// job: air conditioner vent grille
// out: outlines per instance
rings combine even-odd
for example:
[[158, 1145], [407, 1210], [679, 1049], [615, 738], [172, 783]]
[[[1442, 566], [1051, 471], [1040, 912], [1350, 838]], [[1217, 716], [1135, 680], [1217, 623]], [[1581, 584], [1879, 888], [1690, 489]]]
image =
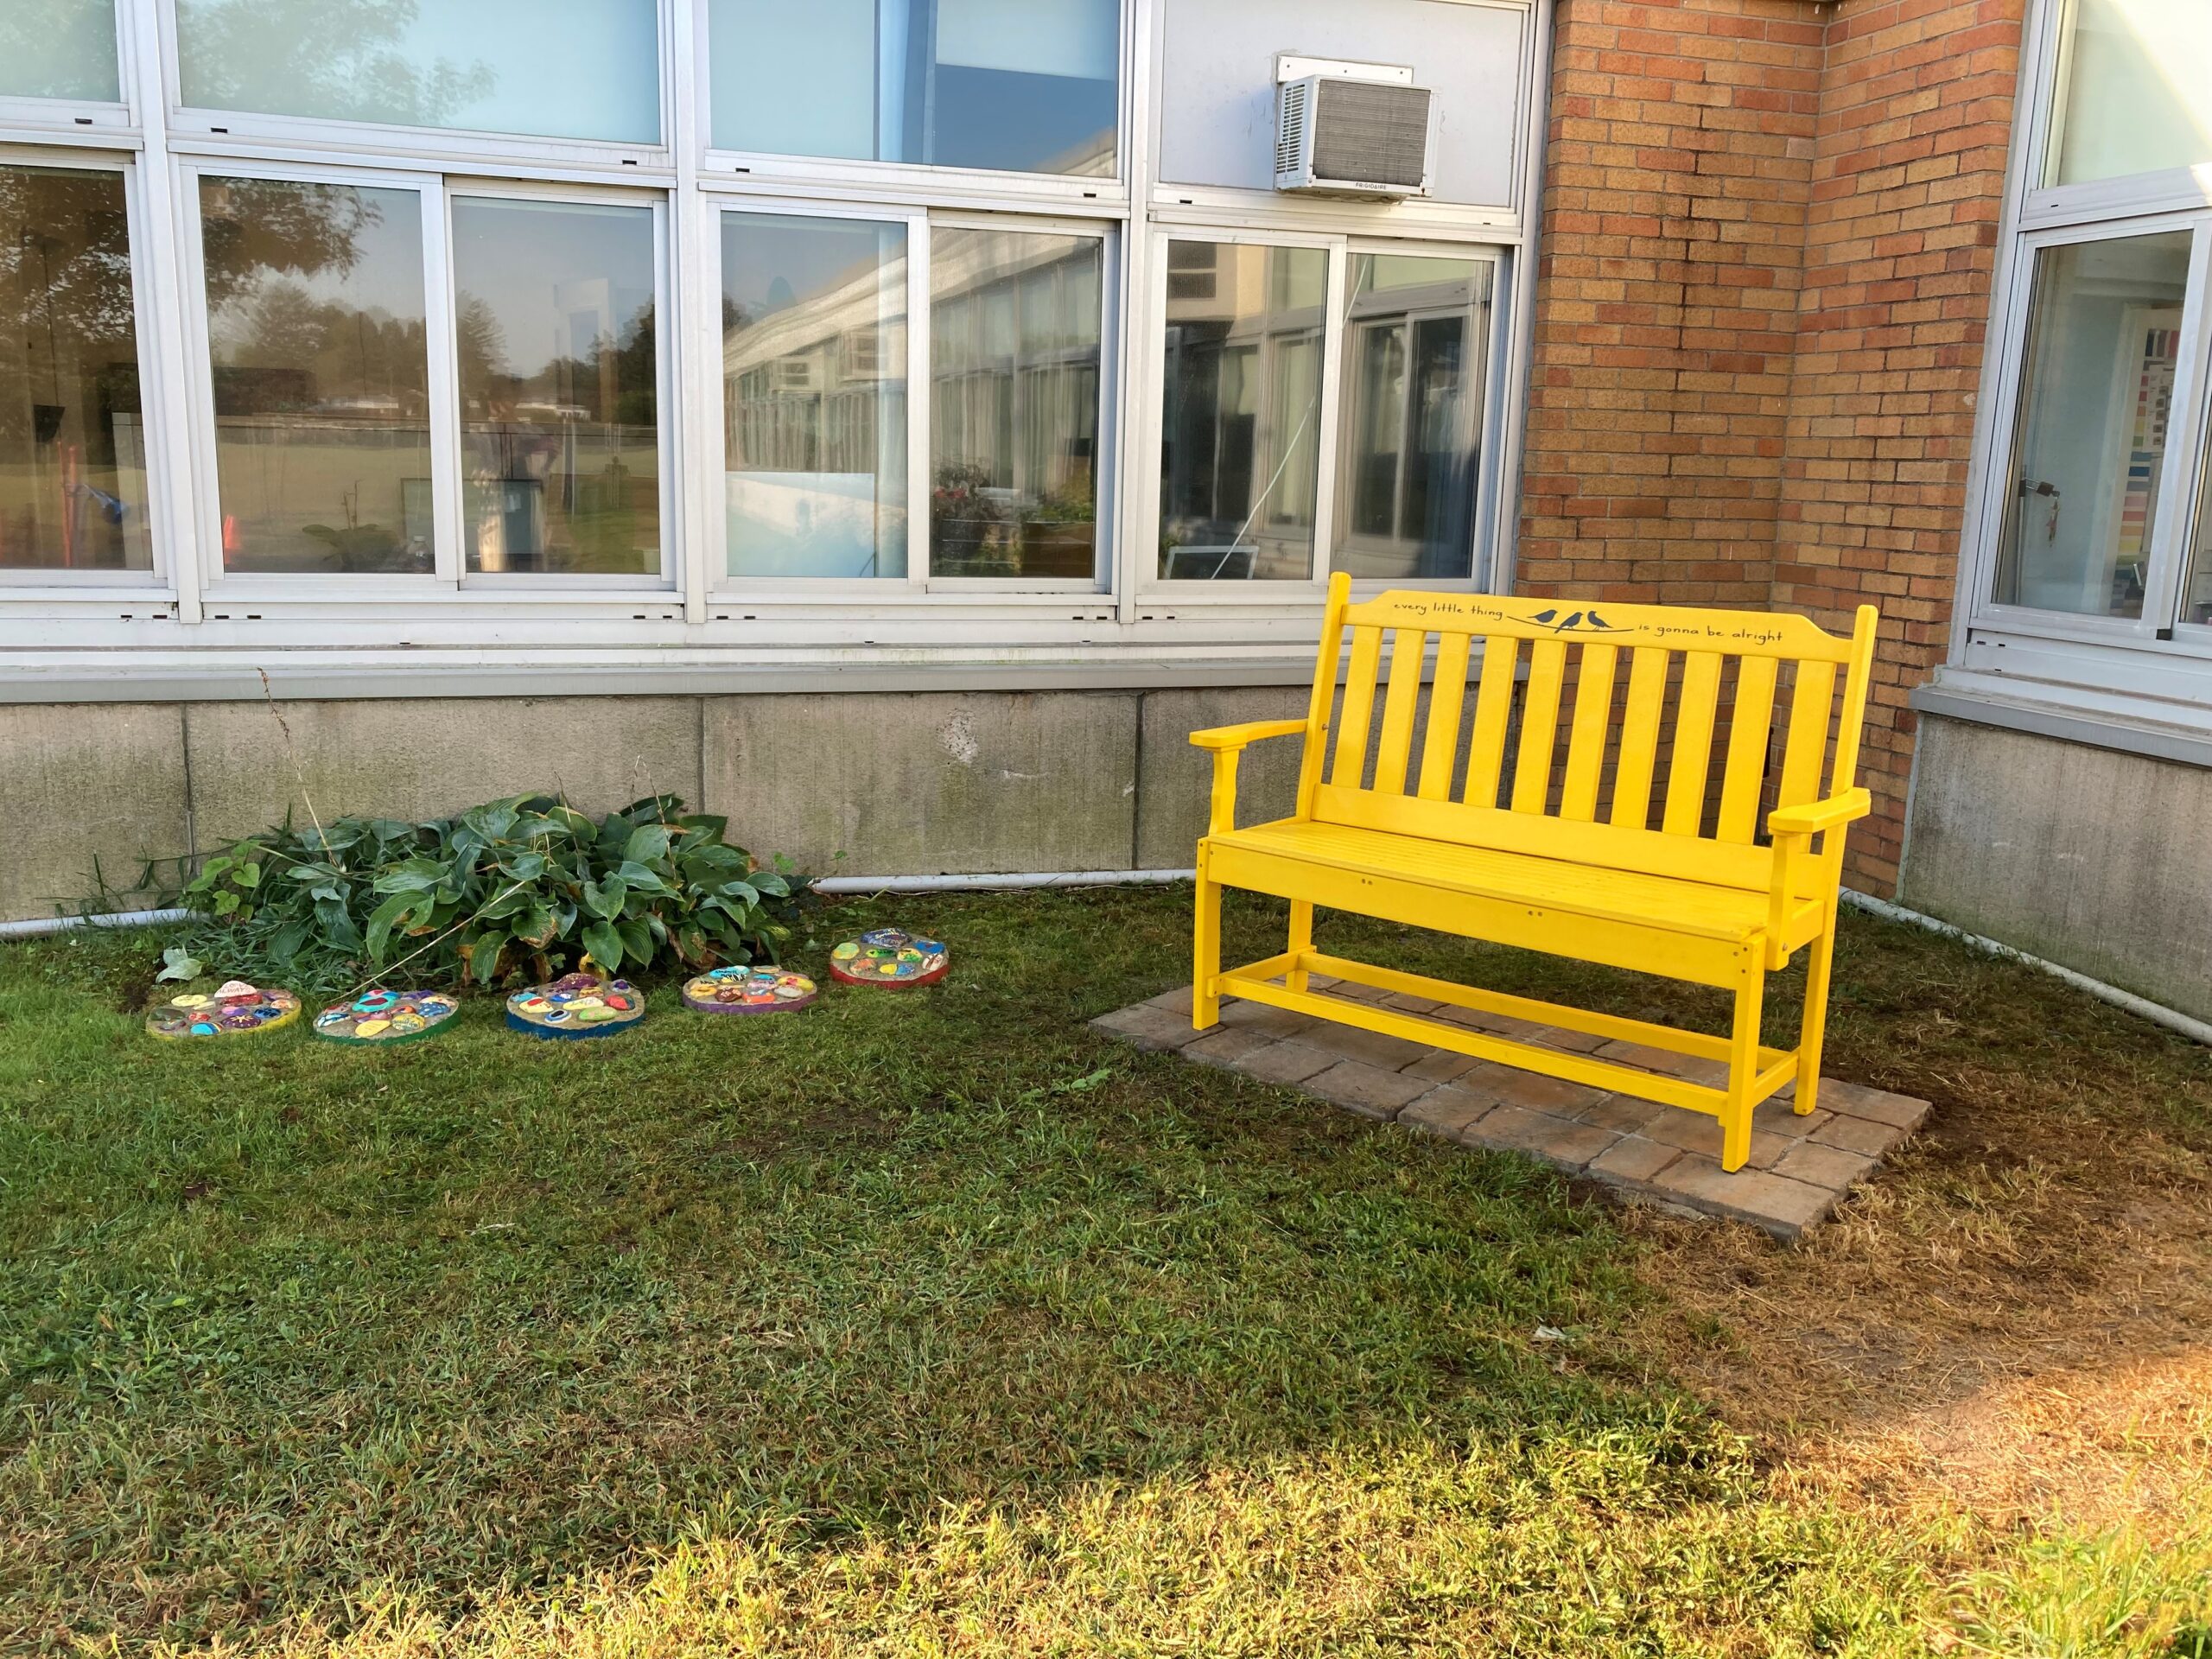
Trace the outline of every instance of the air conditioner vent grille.
[[1427, 177], [1430, 93], [1428, 89], [1345, 79], [1319, 82], [1312, 166], [1316, 177], [1368, 181], [1419, 191]]
[[1287, 83], [1282, 89], [1275, 170], [1279, 176], [1298, 171], [1304, 147], [1312, 83], [1302, 80]]

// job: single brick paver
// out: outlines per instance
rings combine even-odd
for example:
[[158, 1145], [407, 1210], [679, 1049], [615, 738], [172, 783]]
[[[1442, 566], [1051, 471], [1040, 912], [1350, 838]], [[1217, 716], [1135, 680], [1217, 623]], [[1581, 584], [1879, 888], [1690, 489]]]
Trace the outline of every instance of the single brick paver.
[[[1821, 1222], [1854, 1184], [1878, 1174], [1880, 1159], [1926, 1121], [1928, 1103], [1833, 1079], [1822, 1079], [1815, 1111], [1798, 1117], [1786, 1090], [1755, 1109], [1750, 1163], [1734, 1173], [1720, 1170], [1721, 1128], [1713, 1117], [1620, 1092], [1614, 1093], [1237, 998], [1223, 1001], [1219, 1024], [1201, 1033], [1192, 1027], [1187, 987], [1094, 1020], [1096, 1029], [1154, 1051], [1171, 1051], [1268, 1083], [1297, 1088], [1357, 1113], [1473, 1147], [1516, 1151], [1585, 1178], [1627, 1198], [1675, 1212], [1744, 1220], [1789, 1241]], [[1494, 1032], [1704, 1084], [1726, 1080], [1719, 1063], [1444, 1005], [1427, 1016], [1472, 1030]], [[1421, 1001], [1313, 976], [1313, 992], [1414, 1010]]]
[[1401, 1109], [1427, 1091], [1429, 1085], [1422, 1079], [1408, 1077], [1393, 1070], [1347, 1058], [1310, 1077], [1301, 1086], [1306, 1090], [1367, 1116], [1387, 1119], [1395, 1117]]

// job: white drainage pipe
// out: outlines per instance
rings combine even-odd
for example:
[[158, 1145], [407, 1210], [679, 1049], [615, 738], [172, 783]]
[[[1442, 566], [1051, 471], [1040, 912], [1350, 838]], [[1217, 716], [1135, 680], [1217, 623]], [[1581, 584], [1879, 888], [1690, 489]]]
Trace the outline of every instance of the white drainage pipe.
[[1847, 888], [1842, 891], [1841, 901], [1874, 915], [1955, 938], [1984, 953], [2022, 963], [2049, 974], [2095, 998], [2202, 1044], [2212, 1046], [2212, 1026], [2069, 968], [1878, 898]]
[[180, 907], [0, 922], [0, 941], [51, 936], [87, 926], [111, 928], [159, 925], [185, 920], [190, 912]]
[[955, 874], [825, 878], [814, 882], [815, 891], [834, 895], [859, 895], [880, 893], [1017, 890], [1163, 884], [1196, 880], [1196, 868], [982, 874]]

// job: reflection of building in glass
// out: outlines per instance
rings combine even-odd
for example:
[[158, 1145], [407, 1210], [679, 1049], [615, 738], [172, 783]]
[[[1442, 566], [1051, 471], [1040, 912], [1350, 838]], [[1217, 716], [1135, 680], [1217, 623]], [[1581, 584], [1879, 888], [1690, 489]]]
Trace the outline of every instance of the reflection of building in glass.
[[1327, 255], [1321, 250], [1176, 241], [1169, 250], [1162, 474], [1162, 575], [1173, 579], [1300, 579], [1311, 575], [1319, 454], [1319, 409]]
[[1357, 576], [1441, 578], [1469, 575], [1489, 331], [1491, 267], [1486, 262], [1422, 257], [1355, 254], [1350, 262], [1343, 395], [1345, 404], [1336, 566]]

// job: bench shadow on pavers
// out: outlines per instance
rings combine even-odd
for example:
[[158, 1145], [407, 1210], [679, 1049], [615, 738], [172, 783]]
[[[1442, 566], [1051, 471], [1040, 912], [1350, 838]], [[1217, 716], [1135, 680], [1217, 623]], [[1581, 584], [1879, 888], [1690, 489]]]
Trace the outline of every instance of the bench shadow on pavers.
[[[1187, 987], [1096, 1019], [1095, 1028], [1127, 1041], [1300, 1090], [1367, 1117], [1391, 1122], [1471, 1147], [1517, 1152], [1639, 1202], [1751, 1223], [1786, 1241], [1796, 1241], [1827, 1217], [1845, 1194], [1926, 1120], [1929, 1103], [1823, 1077], [1815, 1111], [1797, 1116], [1788, 1089], [1756, 1109], [1749, 1163], [1733, 1174], [1720, 1169], [1721, 1126], [1714, 1118], [1249, 1001], [1224, 1000], [1219, 1023], [1202, 1033], [1192, 1029]], [[1315, 975], [1313, 986], [1560, 1049], [1585, 1050], [1634, 1067], [1710, 1083], [1726, 1070], [1717, 1063], [1411, 998], [1395, 997]]]

